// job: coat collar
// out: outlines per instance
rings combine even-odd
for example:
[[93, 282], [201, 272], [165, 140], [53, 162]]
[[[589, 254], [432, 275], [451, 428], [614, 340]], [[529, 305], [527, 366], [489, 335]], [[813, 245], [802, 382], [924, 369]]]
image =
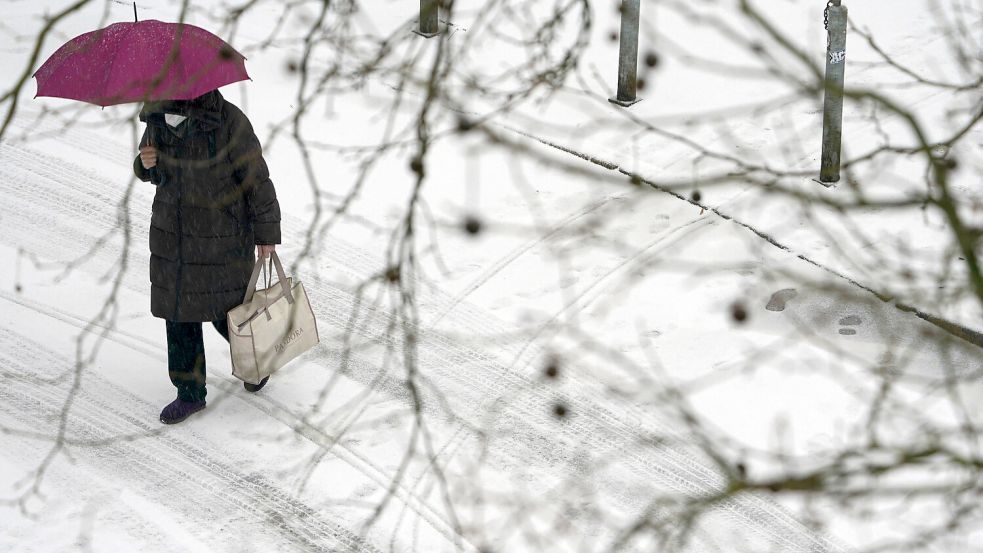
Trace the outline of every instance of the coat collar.
[[195, 127], [202, 131], [209, 131], [221, 126], [222, 120], [221, 115], [224, 99], [218, 90], [213, 90], [190, 100], [167, 100], [148, 102], [144, 105], [139, 114], [139, 119], [143, 122], [164, 123], [163, 116], [164, 112], [183, 115], [189, 118], [186, 123], [193, 123]]

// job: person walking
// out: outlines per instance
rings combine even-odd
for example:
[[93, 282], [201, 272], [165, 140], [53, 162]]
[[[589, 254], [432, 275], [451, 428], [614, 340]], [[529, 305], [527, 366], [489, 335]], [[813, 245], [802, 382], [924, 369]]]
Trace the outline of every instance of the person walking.
[[[228, 342], [229, 336], [226, 313], [242, 302], [257, 255], [266, 258], [281, 241], [279, 204], [259, 142], [246, 115], [214, 89], [191, 100], [167, 100], [145, 103], [138, 116], [146, 125], [133, 168], [139, 180], [157, 185], [153, 202], [149, 238], [150, 251], [151, 315], [165, 319], [169, 378], [177, 390], [177, 398], [162, 409], [159, 420], [167, 425], [179, 422], [206, 406], [206, 369], [202, 324], [209, 321]], [[268, 377], [256, 385], [244, 383], [245, 390], [256, 392], [266, 384]]]

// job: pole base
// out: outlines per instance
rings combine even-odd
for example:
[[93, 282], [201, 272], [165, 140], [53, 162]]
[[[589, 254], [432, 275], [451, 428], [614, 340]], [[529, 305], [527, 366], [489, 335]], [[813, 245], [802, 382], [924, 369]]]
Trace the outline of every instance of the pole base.
[[830, 173], [821, 172], [819, 178], [819, 182], [823, 184], [831, 184], [839, 182], [840, 178], [839, 172], [828, 172]]
[[439, 33], [440, 32], [426, 33], [423, 32], [418, 29], [415, 28], [411, 31], [414, 33], [424, 37], [425, 38], [430, 38], [438, 35]]
[[641, 99], [637, 98], [633, 100], [621, 100], [615, 97], [613, 98], [608, 98], [609, 102], [619, 105], [623, 107], [628, 107], [632, 105], [641, 101]]

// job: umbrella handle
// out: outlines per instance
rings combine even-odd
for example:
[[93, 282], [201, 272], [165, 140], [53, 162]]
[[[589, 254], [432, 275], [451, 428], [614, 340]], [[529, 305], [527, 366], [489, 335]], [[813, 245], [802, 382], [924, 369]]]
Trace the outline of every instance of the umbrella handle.
[[[161, 182], [160, 174], [157, 169], [157, 165], [147, 170], [151, 177], [152, 182], [156, 180], [159, 185]], [[147, 145], [155, 148], [153, 141], [153, 133], [150, 127], [148, 125], [147, 140]], [[159, 161], [159, 155], [158, 157], [158, 163]]]

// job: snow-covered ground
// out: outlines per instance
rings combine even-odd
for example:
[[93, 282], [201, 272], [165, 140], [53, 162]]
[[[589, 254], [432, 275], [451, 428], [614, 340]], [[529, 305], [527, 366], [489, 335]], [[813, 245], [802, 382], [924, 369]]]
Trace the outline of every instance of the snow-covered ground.
[[[703, 44], [717, 61], [748, 62], [702, 26], [654, 3], [643, 3], [642, 15], [658, 27], [660, 65], [628, 113], [610, 104], [617, 48], [605, 38], [618, 21], [608, 3], [594, 5], [594, 32], [581, 64], [603, 77], [584, 94], [571, 90], [493, 118], [488, 127], [556, 164], [534, 163], [469, 133], [436, 143], [428, 155], [424, 200], [436, 223], [420, 225], [423, 270], [417, 281], [421, 325], [418, 358], [430, 452], [420, 448], [402, 465], [415, 428], [398, 333], [386, 332], [393, 319], [392, 290], [374, 285], [357, 305], [356, 286], [385, 267], [385, 248], [412, 182], [408, 147], [381, 155], [351, 213], [320, 239], [312, 258], [294, 266], [311, 217], [311, 192], [297, 152], [284, 134], [264, 144], [283, 213], [281, 256], [307, 288], [322, 337], [319, 346], [278, 373], [261, 393], [249, 396], [230, 373], [228, 345], [206, 326], [209, 404], [204, 412], [175, 427], [161, 427], [156, 414], [174, 395], [167, 378], [164, 322], [149, 315], [148, 231], [153, 185], [129, 181], [136, 140], [131, 125], [64, 125], [39, 110], [68, 104], [55, 99], [33, 99], [30, 83], [0, 154], [0, 251], [8, 261], [0, 269], [0, 429], [0, 521], [0, 551], [606, 551], [643, 512], [659, 521], [661, 494], [693, 497], [718, 491], [726, 480], [663, 393], [669, 382], [683, 386], [706, 431], [755, 478], [780, 474], [782, 467], [757, 452], [781, 449], [803, 470], [827, 461], [823, 453], [864, 443], [868, 409], [884, 383], [876, 367], [931, 379], [983, 369], [977, 347], [940, 339], [937, 328], [872, 296], [848, 280], [899, 296], [902, 301], [979, 331], [980, 307], [963, 292], [942, 297], [898, 280], [882, 259], [896, 259], [899, 241], [909, 246], [911, 267], [932, 271], [951, 242], [931, 213], [865, 210], [845, 219], [738, 182], [700, 188], [704, 209], [671, 195], [628, 184], [628, 177], [543, 143], [571, 149], [655, 182], [685, 182], [716, 167], [682, 144], [628, 122], [626, 115], [670, 128], [687, 114], [744, 106], [790, 92], [769, 80], [725, 78], [681, 61], [668, 42]], [[686, 551], [851, 551], [897, 539], [939, 513], [895, 499], [867, 522], [823, 499], [807, 506], [797, 495], [743, 492], [718, 503], [700, 518]], [[818, 168], [818, 98], [692, 127], [690, 138], [720, 151], [794, 170]], [[922, 1], [850, 4], [851, 16], [899, 59], [925, 71], [947, 53]], [[336, 95], [304, 124], [309, 139], [344, 146], [373, 145], [388, 124], [377, 111], [396, 94], [391, 76]], [[247, 53], [251, 82], [222, 89], [227, 98], [246, 110], [260, 136], [293, 110], [295, 78], [285, 68], [301, 47], [289, 44]], [[768, 2], [772, 16], [820, 61], [823, 57], [821, 2]], [[7, 75], [22, 70], [26, 45], [10, 37], [37, 27], [44, 5], [12, 3], [0, 61]], [[319, 186], [338, 197], [350, 190], [359, 169], [355, 156], [315, 151]], [[101, 3], [71, 16], [41, 59], [62, 41], [91, 28], [107, 5], [114, 21], [132, 16], [129, 4]], [[852, 37], [848, 83], [873, 87], [898, 76], [888, 68], [864, 66], [873, 53]], [[897, 401], [918, 405], [919, 415], [940, 425], [955, 420], [948, 396], [937, 391], [919, 396], [901, 387]], [[846, 151], [867, 151], [885, 129], [848, 109]], [[915, 162], [859, 178], [877, 190], [921, 186]], [[951, 105], [948, 97], [907, 86], [890, 92], [929, 119]], [[415, 5], [407, 1], [372, 16], [376, 28], [408, 31]], [[236, 41], [261, 40], [277, 6], [269, 2], [242, 24]], [[956, 185], [972, 194], [982, 135], [973, 134]], [[922, 429], [899, 408], [885, 425], [888, 441], [917, 435]], [[113, 328], [86, 326], [113, 296]], [[409, 93], [396, 124], [409, 125], [422, 97]], [[143, 18], [173, 18], [174, 5], [142, 5]], [[480, 217], [484, 231], [467, 235], [459, 224], [468, 213]], [[458, 41], [468, 33], [471, 2], [455, 18]], [[961, 391], [969, 406], [983, 401], [979, 381]], [[653, 550], [652, 534], [643, 532], [625, 550]], [[387, 495], [386, 509], [364, 537], [360, 529]], [[463, 109], [478, 115], [494, 108], [477, 98]], [[967, 551], [976, 535], [936, 551]], [[964, 277], [956, 270], [944, 284], [965, 291]], [[730, 317], [736, 301], [748, 312], [743, 324]], [[95, 122], [103, 115], [91, 107], [76, 113]], [[53, 450], [51, 436], [64, 436], [64, 448]], [[109, 117], [131, 113], [125, 107], [105, 110]], [[805, 176], [792, 186], [819, 187]], [[737, 17], [727, 2], [719, 16]], [[543, 373], [555, 361], [558, 377]], [[489, 69], [500, 60], [487, 50]]]

